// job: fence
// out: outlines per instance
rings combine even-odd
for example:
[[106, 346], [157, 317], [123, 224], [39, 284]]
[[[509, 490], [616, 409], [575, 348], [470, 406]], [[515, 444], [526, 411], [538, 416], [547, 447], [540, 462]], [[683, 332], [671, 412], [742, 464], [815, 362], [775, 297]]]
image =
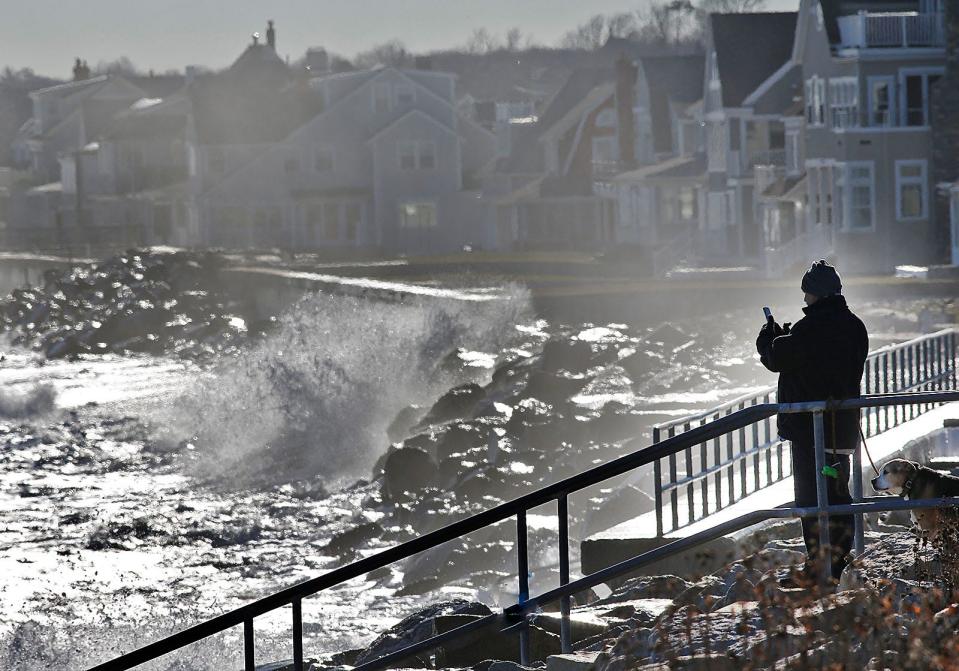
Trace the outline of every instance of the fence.
[[[672, 454], [653, 463], [657, 534], [661, 536], [693, 523], [791, 475], [789, 444], [779, 439], [772, 427], [772, 420], [768, 418], [763, 421], [702, 443], [686, 447], [681, 454]], [[866, 394], [957, 389], [957, 331], [949, 329], [876, 350], [867, 358], [862, 386]], [[772, 403], [776, 396], [776, 388], [770, 387], [697, 414], [660, 423], [653, 428], [653, 443], [658, 443], [752, 406]], [[888, 406], [865, 410], [863, 420], [863, 429], [867, 437], [892, 428], [933, 408], [929, 403], [902, 407]], [[668, 502], [668, 527], [664, 502]]]

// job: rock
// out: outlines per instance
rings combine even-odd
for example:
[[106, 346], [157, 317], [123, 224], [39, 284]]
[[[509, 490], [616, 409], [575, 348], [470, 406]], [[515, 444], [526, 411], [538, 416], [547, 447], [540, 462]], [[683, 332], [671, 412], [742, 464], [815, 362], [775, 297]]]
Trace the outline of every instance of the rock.
[[720, 603], [720, 607], [724, 607], [734, 603], [750, 601], [756, 598], [756, 585], [742, 575], [730, 585], [726, 593]]
[[554, 405], [567, 402], [582, 390], [588, 381], [586, 377], [572, 374], [561, 371], [555, 372], [542, 370], [531, 372], [526, 385], [521, 394], [523, 398], [533, 397]]
[[646, 338], [647, 341], [661, 343], [671, 349], [687, 343], [691, 340], [690, 336], [672, 324], [667, 322], [658, 326], [651, 330]]
[[468, 383], [452, 389], [438, 399], [427, 414], [425, 418], [420, 422], [420, 426], [441, 423], [454, 419], [467, 418], [476, 404], [485, 396], [484, 390], [475, 383]]
[[571, 373], [582, 373], [589, 369], [593, 358], [592, 348], [588, 342], [577, 340], [553, 339], [543, 345], [541, 364], [544, 371], [554, 373], [561, 370], [565, 370]]
[[592, 668], [600, 653], [596, 652], [578, 652], [578, 653], [554, 655], [549, 656], [546, 661], [546, 671], [591, 671]]
[[631, 601], [641, 599], [675, 599], [689, 590], [693, 585], [682, 578], [670, 575], [662, 576], [642, 576], [628, 579], [624, 584], [607, 597], [598, 601], [597, 604], [610, 604]]
[[488, 433], [491, 429], [484, 430], [486, 427], [462, 423], [457, 423], [449, 426], [436, 443], [435, 451], [437, 460], [441, 461], [448, 458], [454, 454], [462, 454], [473, 448], [486, 446], [489, 439]]
[[353, 528], [335, 535], [332, 538], [324, 547], [324, 551], [337, 555], [351, 554], [356, 550], [358, 546], [372, 539], [380, 536], [383, 532], [382, 526], [375, 522], [368, 522], [357, 526]]
[[[520, 662], [519, 637], [515, 630], [504, 634], [493, 626], [487, 629], [472, 632], [446, 644], [437, 650], [437, 667], [471, 667], [485, 660], [492, 660]], [[560, 653], [560, 641], [558, 637], [530, 624], [527, 628], [529, 636], [530, 661], [545, 660], [551, 655]], [[441, 634], [469, 623], [476, 618], [462, 615], [454, 615], [436, 619], [436, 633]]]
[[415, 493], [437, 483], [438, 466], [426, 451], [416, 448], [403, 447], [391, 451], [387, 456], [383, 466], [384, 478], [384, 498], [391, 500], [402, 500], [408, 492]]
[[415, 405], [409, 405], [401, 410], [387, 428], [387, 437], [391, 443], [399, 442], [409, 437], [411, 429], [419, 422], [425, 413], [425, 409]]
[[[354, 665], [361, 665], [431, 637], [438, 633], [435, 622], [438, 618], [453, 616], [481, 617], [492, 614], [488, 607], [480, 603], [461, 600], [454, 600], [430, 605], [408, 616], [379, 636], [356, 657]], [[424, 652], [406, 661], [406, 664], [418, 664], [425, 668], [430, 666], [430, 652]]]

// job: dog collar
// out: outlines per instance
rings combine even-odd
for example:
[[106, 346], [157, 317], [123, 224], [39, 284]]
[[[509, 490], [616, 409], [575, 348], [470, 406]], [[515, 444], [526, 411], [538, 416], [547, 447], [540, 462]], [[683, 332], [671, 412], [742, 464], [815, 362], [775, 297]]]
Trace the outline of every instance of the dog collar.
[[905, 482], [902, 488], [902, 495], [905, 499], [909, 496], [914, 483], [913, 484], [914, 477]]

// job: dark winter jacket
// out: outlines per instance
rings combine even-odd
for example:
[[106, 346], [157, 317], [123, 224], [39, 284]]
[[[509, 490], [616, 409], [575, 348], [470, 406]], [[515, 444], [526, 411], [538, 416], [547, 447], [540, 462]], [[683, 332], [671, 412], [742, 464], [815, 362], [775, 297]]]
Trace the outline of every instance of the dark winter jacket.
[[[834, 295], [820, 299], [804, 309], [805, 316], [786, 333], [777, 325], [764, 325], [756, 343], [763, 365], [771, 371], [780, 373], [777, 399], [782, 403], [853, 398], [860, 396], [860, 385], [868, 352], [868, 334], [862, 321], [850, 311], [843, 296]], [[850, 450], [855, 448], [859, 430], [859, 410], [825, 414], [826, 445], [829, 449]], [[813, 439], [812, 414], [780, 414], [778, 418], [778, 433], [786, 439], [811, 445]], [[833, 431], [836, 437], [836, 446], [832, 442]]]

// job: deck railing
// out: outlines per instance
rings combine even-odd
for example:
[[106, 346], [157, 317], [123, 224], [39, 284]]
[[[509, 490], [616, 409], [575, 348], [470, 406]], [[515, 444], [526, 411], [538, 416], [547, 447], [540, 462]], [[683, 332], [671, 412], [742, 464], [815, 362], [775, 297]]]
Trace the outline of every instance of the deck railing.
[[943, 17], [941, 13], [892, 12], [888, 13], [874, 13], [862, 11], [854, 15], [838, 17], [837, 21], [840, 32], [840, 46], [846, 48], [945, 47], [945, 35]]
[[[653, 476], [656, 511], [657, 535], [661, 536], [693, 523], [791, 475], [790, 443], [778, 438], [771, 419], [767, 419], [700, 444], [687, 446], [683, 451], [654, 462]], [[957, 330], [948, 329], [874, 351], [867, 358], [862, 385], [865, 394], [895, 394], [907, 392], [957, 389]], [[688, 432], [753, 406], [775, 402], [777, 389], [769, 387], [729, 401], [709, 410], [657, 424], [653, 429], [653, 444]], [[862, 413], [863, 431], [867, 437], [888, 430], [931, 409], [931, 404], [871, 408]]]

